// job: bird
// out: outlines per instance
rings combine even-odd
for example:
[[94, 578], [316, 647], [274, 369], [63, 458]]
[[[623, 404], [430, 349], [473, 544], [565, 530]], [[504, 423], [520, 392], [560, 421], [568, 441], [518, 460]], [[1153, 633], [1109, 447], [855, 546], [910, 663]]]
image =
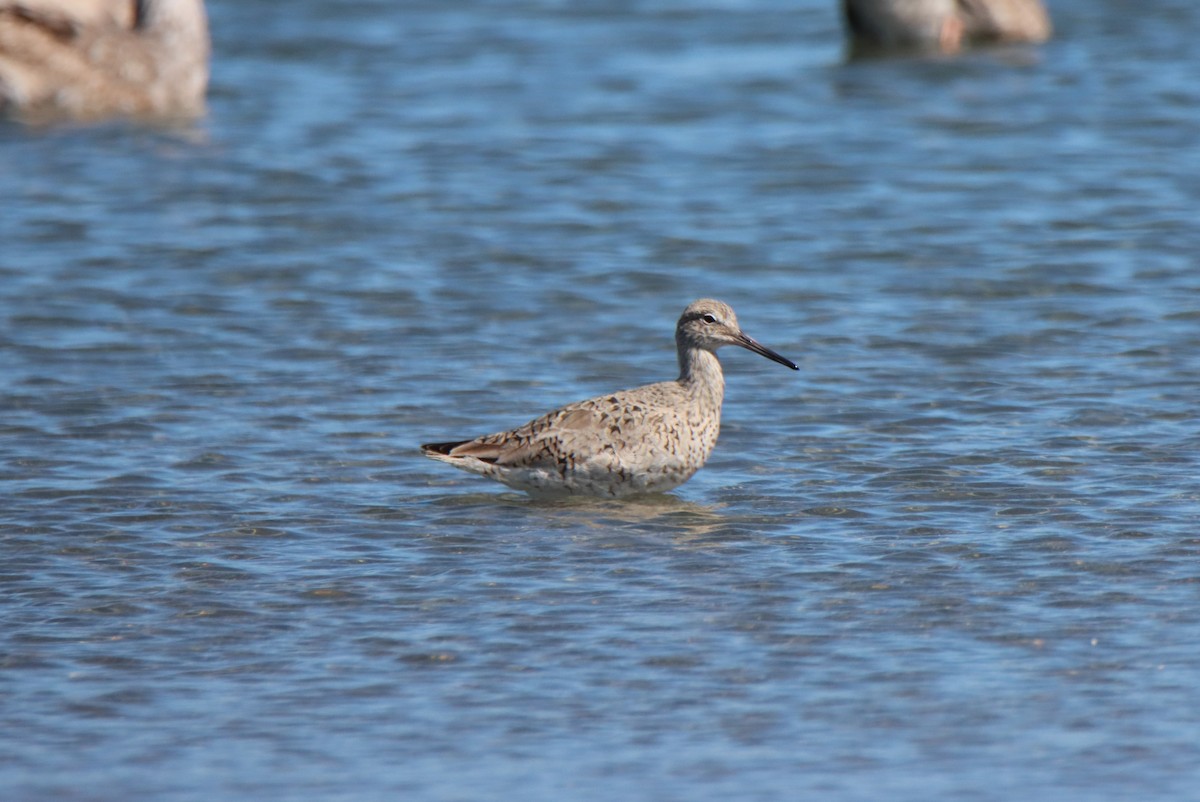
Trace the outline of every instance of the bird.
[[877, 49], [922, 49], [953, 53], [969, 43], [994, 42], [1043, 42], [1052, 34], [1051, 20], [1041, 0], [841, 0], [843, 15], [848, 32], [856, 45]]
[[203, 114], [209, 74], [210, 39], [203, 0], [0, 0], [0, 114], [29, 123], [68, 121], [90, 122], [114, 117], [139, 118], [195, 119]]
[[724, 376], [715, 352], [725, 345], [737, 345], [797, 371], [798, 365], [743, 333], [732, 308], [719, 300], [700, 299], [688, 305], [677, 322], [675, 336], [680, 371], [679, 378], [607, 394], [566, 405], [513, 429], [464, 440], [424, 444], [419, 447], [425, 456], [495, 480], [537, 498], [582, 496], [616, 498], [668, 492], [682, 484], [703, 466], [717, 442], [724, 391]]

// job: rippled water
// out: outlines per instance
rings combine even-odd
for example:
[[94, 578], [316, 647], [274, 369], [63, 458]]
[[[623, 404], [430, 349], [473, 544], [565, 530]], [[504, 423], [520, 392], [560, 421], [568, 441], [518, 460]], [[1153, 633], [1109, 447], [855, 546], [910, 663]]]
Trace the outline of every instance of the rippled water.
[[[1060, 35], [1050, 44], [941, 58], [846, 62], [833, 0], [588, 3], [277, 3], [212, 0], [215, 58], [210, 117], [193, 131], [0, 128], [0, 554], [0, 784], [5, 799], [901, 799], [1186, 799], [1200, 786], [1200, 592], [1198, 165], [1200, 114], [1193, 3], [1051, 2]], [[416, 443], [498, 430], [565, 401], [674, 375], [672, 324], [684, 304], [705, 294], [732, 302], [748, 332], [801, 364], [799, 376], [746, 352], [723, 353], [729, 384], [722, 440], [708, 466], [674, 495], [628, 503], [543, 504], [419, 457]]]

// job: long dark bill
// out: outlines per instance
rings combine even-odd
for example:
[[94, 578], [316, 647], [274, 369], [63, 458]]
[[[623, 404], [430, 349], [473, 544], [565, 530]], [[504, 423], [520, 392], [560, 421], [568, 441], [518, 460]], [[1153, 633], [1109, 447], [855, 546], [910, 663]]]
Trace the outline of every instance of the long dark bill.
[[742, 332], [738, 332], [737, 336], [738, 344], [747, 349], [794, 370], [799, 370], [798, 366], [790, 360], [784, 357], [771, 349], [764, 346]]

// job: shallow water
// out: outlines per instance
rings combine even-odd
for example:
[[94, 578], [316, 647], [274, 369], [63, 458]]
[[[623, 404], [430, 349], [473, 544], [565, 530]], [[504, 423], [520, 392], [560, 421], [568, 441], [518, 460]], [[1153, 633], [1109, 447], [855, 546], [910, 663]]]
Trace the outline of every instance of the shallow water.
[[[215, 57], [210, 117], [192, 131], [0, 128], [0, 499], [0, 783], [6, 799], [868, 799], [1185, 799], [1200, 787], [1198, 394], [1200, 374], [1200, 275], [1196, 270], [1200, 101], [1192, 36], [1200, 9], [1178, 0], [1139, 18], [1127, 2], [1052, 2], [1059, 37], [1044, 47], [846, 63], [833, 2], [390, 4], [213, 2]], [[746, 352], [722, 352], [729, 386], [721, 441], [707, 468], [671, 496], [626, 503], [543, 504], [419, 457], [416, 443], [494, 431], [578, 397], [673, 376], [672, 324], [688, 301], [707, 294], [731, 302], [747, 332], [801, 364], [799, 375]]]

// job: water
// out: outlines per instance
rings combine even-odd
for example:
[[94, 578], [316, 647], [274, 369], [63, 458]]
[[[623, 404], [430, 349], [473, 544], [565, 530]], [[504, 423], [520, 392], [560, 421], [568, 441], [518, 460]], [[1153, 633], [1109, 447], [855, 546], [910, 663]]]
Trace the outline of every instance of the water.
[[[1200, 275], [1196, 272], [1200, 118], [1193, 3], [1052, 2], [1059, 36], [1046, 47], [846, 64], [833, 1], [657, 3], [288, 3], [213, 1], [215, 56], [210, 118], [192, 131], [0, 128], [0, 533], [0, 785], [5, 799], [585, 799], [1185, 800], [1200, 786], [1197, 399], [1200, 375]], [[723, 352], [729, 387], [721, 442], [708, 466], [672, 496], [628, 504], [544, 505], [419, 457], [416, 444], [513, 426], [559, 403], [673, 375], [672, 326], [683, 305], [707, 294], [733, 303], [747, 332], [802, 364], [797, 375], [743, 352]]]

